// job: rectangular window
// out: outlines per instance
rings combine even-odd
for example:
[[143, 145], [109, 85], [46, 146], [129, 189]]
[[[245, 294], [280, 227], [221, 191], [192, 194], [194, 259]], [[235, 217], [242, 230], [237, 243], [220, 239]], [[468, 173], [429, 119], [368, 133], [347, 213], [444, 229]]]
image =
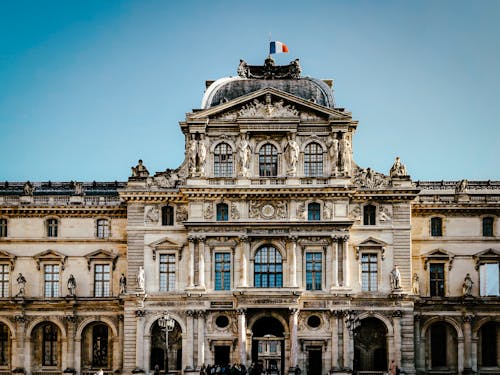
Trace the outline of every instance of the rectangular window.
[[362, 291], [377, 291], [378, 285], [378, 263], [377, 254], [371, 254], [362, 254], [361, 265], [361, 281]]
[[160, 254], [160, 283], [159, 287], [160, 291], [171, 291], [175, 290], [176, 269], [175, 254]]
[[7, 237], [7, 219], [0, 219], [0, 238]]
[[431, 236], [442, 236], [442, 219], [438, 217], [433, 217], [435, 218], [431, 218]]
[[59, 297], [59, 265], [44, 265], [44, 297]]
[[488, 237], [492, 237], [493, 235], [493, 223], [494, 221], [492, 217], [486, 217], [484, 218], [483, 219], [482, 226], [483, 232], [483, 236]]
[[500, 296], [499, 282], [500, 277], [499, 273], [500, 271], [499, 267], [499, 263], [488, 263], [480, 265], [480, 296]]
[[444, 263], [431, 263], [430, 266], [430, 295], [436, 297], [444, 297], [445, 291], [445, 284]]
[[97, 237], [100, 238], [108, 238], [109, 236], [109, 223], [107, 219], [101, 219], [97, 220]]
[[50, 237], [58, 237], [58, 220], [56, 219], [48, 219], [47, 222], [47, 236]]
[[230, 290], [231, 286], [231, 253], [215, 253], [215, 290]]
[[307, 252], [306, 255], [306, 290], [322, 290], [322, 253], [318, 252]]
[[107, 264], [96, 264], [94, 271], [94, 297], [106, 297], [110, 296], [110, 266]]
[[9, 284], [10, 270], [10, 266], [6, 264], [0, 264], [0, 297], [8, 297], [9, 295]]

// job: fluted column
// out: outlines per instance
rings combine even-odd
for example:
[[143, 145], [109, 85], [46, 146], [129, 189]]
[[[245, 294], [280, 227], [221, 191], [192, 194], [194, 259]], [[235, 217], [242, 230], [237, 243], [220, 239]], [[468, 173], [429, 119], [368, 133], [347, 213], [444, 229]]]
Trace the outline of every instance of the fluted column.
[[248, 287], [248, 265], [250, 249], [250, 242], [248, 237], [245, 235], [240, 237], [241, 264], [240, 265], [240, 287]]
[[247, 346], [246, 339], [246, 309], [239, 309], [237, 310], [238, 316], [238, 331], [239, 341], [238, 339], [239, 347], [239, 351], [240, 363], [245, 364], [246, 364], [246, 344]]
[[187, 353], [186, 360], [187, 358], [186, 366], [185, 370], [194, 370], [194, 320], [193, 316], [195, 315], [193, 310], [186, 311], [187, 341], [187, 347], [186, 349]]
[[297, 333], [298, 319], [299, 310], [295, 308], [291, 308], [290, 311], [289, 323], [290, 325], [290, 367], [296, 367], [298, 364], [298, 337]]
[[198, 312], [197, 310], [198, 328], [198, 355], [197, 368], [201, 368], [201, 367], [205, 362], [205, 311], [203, 310], [199, 310]]
[[195, 283], [194, 278], [194, 262], [195, 256], [194, 258], [195, 248], [195, 244], [196, 240], [193, 236], [189, 236], [188, 238], [189, 244], [189, 257], [188, 282], [188, 287], [193, 288]]
[[205, 239], [204, 237], [199, 240], [198, 245], [198, 250], [199, 254], [198, 261], [199, 259], [198, 273], [199, 287], [205, 289]]
[[331, 289], [332, 289], [339, 286], [339, 266], [338, 259], [339, 261], [338, 250], [339, 252], [338, 245], [338, 240], [336, 236], [332, 236], [332, 242], [331, 240], [330, 245], [332, 260], [332, 270], [331, 285]]
[[472, 340], [471, 324], [473, 320], [473, 315], [467, 315], [463, 317], [463, 322], [464, 344], [464, 374], [472, 374]]
[[344, 280], [343, 285], [346, 287], [350, 287], [350, 275], [349, 268], [350, 264], [349, 249], [348, 243], [349, 235], [342, 236], [343, 261], [343, 272]]
[[293, 287], [297, 287], [297, 253], [296, 255], [297, 249], [297, 236], [290, 236], [289, 238], [290, 244], [290, 248], [289, 252], [290, 258], [290, 286]]

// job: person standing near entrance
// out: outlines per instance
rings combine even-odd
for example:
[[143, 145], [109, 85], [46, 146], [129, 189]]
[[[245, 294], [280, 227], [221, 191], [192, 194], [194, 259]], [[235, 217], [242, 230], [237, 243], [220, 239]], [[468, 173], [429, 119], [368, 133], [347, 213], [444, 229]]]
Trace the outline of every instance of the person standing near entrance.
[[392, 360], [389, 368], [389, 375], [396, 375], [396, 369], [397, 367], [394, 360]]

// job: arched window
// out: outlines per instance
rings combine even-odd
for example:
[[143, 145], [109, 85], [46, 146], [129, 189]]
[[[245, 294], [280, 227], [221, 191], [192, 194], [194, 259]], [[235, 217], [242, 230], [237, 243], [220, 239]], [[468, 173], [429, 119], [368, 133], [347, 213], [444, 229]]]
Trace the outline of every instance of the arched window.
[[216, 207], [216, 220], [219, 221], [228, 221], [229, 214], [228, 209], [228, 205], [224, 203], [218, 203]]
[[320, 205], [319, 203], [314, 202], [308, 204], [308, 220], [311, 221], [315, 221], [320, 220], [321, 216]]
[[268, 245], [263, 246], [256, 252], [254, 266], [254, 286], [258, 288], [271, 288], [282, 287], [283, 278], [282, 271], [282, 257], [278, 250], [275, 247]]
[[233, 155], [231, 146], [226, 143], [220, 143], [215, 147], [214, 152], [214, 177], [231, 177], [233, 173]]
[[0, 324], [0, 366], [9, 366], [10, 350], [9, 329], [5, 324], [1, 323]]
[[483, 236], [488, 237], [492, 237], [493, 235], [493, 224], [494, 222], [493, 217], [484, 217], [482, 221], [482, 228]]
[[305, 176], [312, 177], [317, 177], [323, 175], [323, 151], [321, 146], [317, 143], [310, 143], [305, 147], [304, 154], [304, 172]]
[[435, 217], [431, 218], [431, 236], [442, 236], [442, 218], [438, 217]]
[[51, 324], [47, 324], [43, 327], [42, 356], [42, 365], [49, 366], [58, 366], [58, 329], [55, 325]]
[[259, 176], [264, 177], [273, 177], [277, 176], [277, 167], [278, 161], [277, 150], [275, 146], [270, 143], [263, 145], [259, 151]]
[[92, 363], [92, 367], [108, 367], [108, 329], [107, 325], [103, 324], [97, 324], [92, 327]]
[[166, 205], [168, 206], [163, 206], [161, 211], [162, 213], [162, 225], [165, 226], [170, 226], [174, 225], [174, 209], [172, 206]]
[[369, 204], [364, 206], [363, 211], [363, 224], [366, 225], [376, 225], [376, 208], [373, 204]]

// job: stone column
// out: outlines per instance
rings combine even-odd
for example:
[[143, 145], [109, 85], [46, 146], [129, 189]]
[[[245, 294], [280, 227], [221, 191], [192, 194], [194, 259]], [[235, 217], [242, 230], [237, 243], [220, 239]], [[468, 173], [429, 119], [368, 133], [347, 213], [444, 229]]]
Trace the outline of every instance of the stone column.
[[199, 287], [205, 289], [205, 241], [205, 237], [204, 237], [199, 240], [198, 245], [199, 258], [198, 256], [199, 264], [198, 269], [199, 277], [198, 275], [199, 280], [199, 284], [198, 282]]
[[337, 254], [336, 253], [337, 261], [337, 272], [338, 284], [339, 286], [343, 286], [345, 285], [344, 280], [345, 275], [344, 274], [344, 250], [342, 244], [337, 236], [336, 240], [336, 244]]
[[395, 310], [392, 314], [393, 321], [394, 339], [393, 358], [397, 366], [402, 367], [401, 360], [401, 326], [402, 310]]
[[290, 286], [294, 288], [298, 286], [297, 283], [297, 236], [289, 236], [289, 241], [290, 245], [289, 249], [290, 261]]
[[415, 337], [414, 337], [415, 359], [416, 368], [417, 372], [420, 372], [424, 370], [425, 366], [425, 358], [421, 356], [421, 346], [425, 346], [421, 341], [421, 316], [419, 315], [415, 315], [414, 320]]
[[205, 311], [203, 310], [198, 310], [197, 312], [198, 326], [198, 354], [197, 369], [201, 368], [201, 366], [205, 364]]
[[350, 236], [346, 235], [342, 237], [343, 260], [343, 286], [348, 287], [350, 287], [350, 277], [349, 266], [350, 268], [349, 246], [348, 241], [349, 237]]
[[194, 262], [195, 244], [196, 240], [194, 236], [190, 236], [188, 237], [189, 245], [189, 250], [188, 255], [189, 255], [188, 282], [188, 287], [193, 288], [195, 283], [194, 278]]
[[241, 253], [240, 276], [240, 287], [248, 287], [248, 267], [250, 248], [250, 242], [248, 236], [244, 235], [240, 237], [240, 249]]
[[291, 370], [295, 368], [298, 364], [298, 336], [297, 332], [298, 324], [298, 318], [299, 310], [295, 308], [290, 308], [290, 315], [289, 319], [290, 331], [290, 364]]
[[463, 318], [463, 322], [464, 344], [464, 374], [472, 374], [472, 339], [471, 324], [473, 320], [473, 315], [465, 315]]
[[77, 318], [73, 315], [69, 315], [65, 317], [67, 322], [67, 367], [75, 369], [75, 363], [77, 359], [75, 355], [75, 334]]
[[246, 365], [246, 313], [246, 309], [241, 309], [241, 308], [237, 310], [238, 318], [238, 335], [239, 351], [240, 363]]
[[136, 313], [136, 368], [144, 370], [144, 342], [143, 344], [144, 336], [144, 318], [146, 314], [144, 310], [136, 310], [135, 315]]
[[338, 323], [338, 311], [332, 310], [330, 315], [331, 337], [331, 370], [335, 370], [339, 368], [339, 346]]
[[338, 243], [337, 236], [332, 236], [332, 240], [330, 243], [330, 251], [332, 255], [332, 268], [331, 285], [331, 289], [332, 289], [339, 286], [339, 267], [338, 258], [339, 260], [338, 254], [339, 250], [338, 247]]
[[25, 343], [27, 344], [29, 342], [25, 342], [25, 335], [26, 319], [24, 315], [15, 315], [16, 324], [16, 340], [12, 342], [13, 353], [12, 354], [12, 368], [24, 368], [27, 374], [31, 370], [26, 366], [25, 361], [25, 351], [29, 356], [29, 352], [28, 348], [25, 349]]
[[124, 344], [123, 340], [124, 336], [124, 316], [119, 314], [118, 319], [118, 342], [117, 340], [118, 346], [118, 354], [117, 358], [118, 358], [117, 362], [113, 363], [114, 367], [118, 369], [123, 369], [123, 350]]
[[187, 361], [185, 370], [189, 371], [193, 371], [195, 369], [194, 366], [194, 317], [194, 311], [190, 310], [189, 309], [186, 313], [186, 317], [187, 343], [186, 351], [187, 355], [186, 357]]
[[353, 333], [347, 325], [347, 320], [349, 317], [349, 312], [345, 310], [344, 314], [343, 335], [343, 352], [344, 350], [343, 359], [343, 367], [352, 370], [353, 366], [353, 356], [354, 348]]

